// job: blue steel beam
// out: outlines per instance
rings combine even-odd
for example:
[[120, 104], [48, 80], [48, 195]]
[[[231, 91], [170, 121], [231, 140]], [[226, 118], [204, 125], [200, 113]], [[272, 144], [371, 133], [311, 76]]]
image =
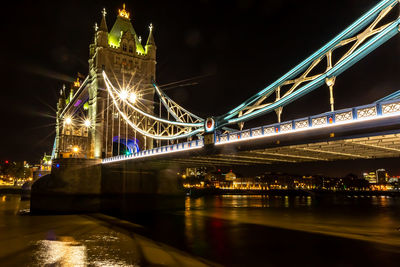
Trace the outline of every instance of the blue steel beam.
[[[239, 122], [245, 119], [233, 119], [234, 122], [230, 119], [238, 114], [244, 108], [253, 104], [263, 96], [267, 96], [273, 93], [277, 87], [281, 85], [286, 81], [291, 79], [302, 72], [312, 64], [316, 60], [324, 55], [329, 51], [333, 49], [342, 41], [351, 37], [372, 22], [378, 15], [384, 9], [391, 5], [395, 5], [399, 0], [383, 0], [366, 13], [350, 26], [325, 45], [320, 49], [298, 65], [276, 81], [255, 95], [253, 96], [237, 107], [224, 115], [218, 117], [217, 122], [219, 122], [218, 128], [229, 123]], [[343, 67], [343, 71], [348, 68], [351, 65]], [[261, 113], [265, 113], [272, 110], [268, 109], [269, 110]], [[391, 37], [396, 34], [391, 32], [393, 35]], [[342, 71], [338, 71], [336, 72], [341, 73]]]
[[379, 103], [384, 101], [393, 100], [399, 98], [400, 98], [400, 90], [398, 91], [397, 91], [389, 95], [382, 98], [375, 102], [375, 103]]
[[222, 127], [223, 125], [241, 122], [241, 121], [245, 121], [272, 111], [279, 107], [284, 106], [305, 95], [317, 88], [325, 83], [325, 79], [330, 77], [339, 75], [381, 45], [394, 36], [399, 32], [400, 19], [398, 19], [380, 33], [376, 35], [358, 49], [348, 57], [343, 60], [336, 65], [330, 70], [316, 79], [298, 89], [298, 90], [266, 107], [253, 112], [238, 118], [229, 119], [217, 126], [218, 127]]

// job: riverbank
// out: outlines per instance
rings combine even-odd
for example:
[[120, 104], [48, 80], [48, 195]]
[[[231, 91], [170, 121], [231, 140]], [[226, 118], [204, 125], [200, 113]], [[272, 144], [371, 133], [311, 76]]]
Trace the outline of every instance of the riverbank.
[[143, 231], [143, 226], [102, 214], [56, 215], [48, 215], [44, 216], [31, 214], [29, 210], [29, 201], [23, 201], [16, 194], [2, 195], [0, 199], [0, 247], [0, 266], [7, 266], [145, 266], [216, 266], [218, 265], [199, 257], [194, 256], [161, 242], [156, 242], [135, 232]]
[[0, 186], [0, 194], [21, 194], [22, 192], [22, 188], [19, 186]]
[[186, 188], [185, 191], [188, 196], [194, 197], [198, 197], [210, 195], [261, 195], [284, 196], [317, 196], [321, 197], [328, 196], [326, 197], [333, 196], [381, 196], [400, 197], [400, 191], [367, 191], [345, 190], [318, 190], [320, 189], [306, 190], [297, 189], [291, 190], [281, 189], [259, 190], [233, 189], [207, 188]]

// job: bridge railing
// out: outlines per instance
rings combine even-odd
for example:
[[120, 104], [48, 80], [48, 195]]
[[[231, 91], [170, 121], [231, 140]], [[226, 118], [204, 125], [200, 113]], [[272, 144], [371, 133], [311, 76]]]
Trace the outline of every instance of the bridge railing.
[[181, 151], [184, 151], [198, 148], [203, 147], [203, 143], [204, 144], [202, 139], [196, 139], [198, 140], [194, 140], [186, 142], [175, 144], [167, 145], [146, 150], [143, 150], [136, 153], [133, 153], [129, 155], [120, 155], [108, 158], [103, 159], [101, 163], [109, 163], [126, 160], [130, 159], [134, 159], [152, 156], [164, 154]]
[[339, 110], [293, 120], [263, 126], [225, 134], [217, 135], [216, 137], [215, 144], [217, 145], [262, 137], [290, 133], [288, 132], [303, 131], [323, 127], [327, 127], [342, 124], [354, 123], [358, 121], [367, 120], [396, 115], [400, 115], [400, 99], [385, 101], [377, 103]]

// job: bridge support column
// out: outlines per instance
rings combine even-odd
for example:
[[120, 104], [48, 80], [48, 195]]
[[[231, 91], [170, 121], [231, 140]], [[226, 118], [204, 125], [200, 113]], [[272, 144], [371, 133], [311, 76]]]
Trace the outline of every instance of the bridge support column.
[[283, 107], [280, 107], [276, 109], [275, 110], [277, 117], [278, 123], [281, 123], [281, 116], [283, 109]]
[[[277, 117], [278, 123], [281, 123], [281, 116], [283, 109], [283, 107], [280, 107], [276, 109], [275, 110]], [[280, 92], [280, 87], [279, 85], [276, 89], [276, 101], [280, 100], [281, 99]]]
[[329, 87], [330, 95], [330, 104], [331, 110], [333, 113], [334, 109], [334, 102], [333, 89], [333, 85], [334, 87], [336, 77], [334, 76], [335, 77], [326, 78], [325, 81], [328, 87]]

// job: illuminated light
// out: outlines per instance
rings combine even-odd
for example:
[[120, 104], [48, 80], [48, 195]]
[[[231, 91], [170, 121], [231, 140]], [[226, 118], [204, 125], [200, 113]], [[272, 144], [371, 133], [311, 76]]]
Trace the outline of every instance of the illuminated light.
[[[132, 105], [128, 102], [127, 104], [133, 109], [143, 115], [152, 119], [162, 122], [173, 124], [175, 125], [186, 126], [200, 127], [204, 124], [203, 122], [195, 123], [182, 123], [184, 122], [171, 121], [156, 117], [143, 111]], [[112, 94], [112, 90], [116, 92], [116, 90], [111, 83], [108, 78], [105, 72], [103, 70], [103, 76], [106, 82], [107, 90], [108, 90], [113, 101], [119, 113], [127, 120], [128, 120], [127, 116], [118, 108], [118, 103], [117, 103], [113, 93]], [[197, 129], [197, 130], [192, 133], [194, 134], [200, 132], [200, 129]], [[131, 126], [140, 132], [140, 129], [136, 128], [132, 125]], [[189, 135], [184, 135], [186, 136], [181, 136], [182, 138], [187, 136]], [[153, 136], [147, 135], [150, 137], [155, 137]], [[143, 132], [140, 133], [144, 134]]]
[[[361, 122], [370, 121], [374, 121], [387, 118], [394, 117], [399, 117], [400, 113], [398, 112], [394, 112], [390, 114], [388, 114], [376, 115], [371, 117], [367, 117], [354, 119], [346, 121], [337, 121], [334, 123], [315, 126], [311, 126], [306, 128], [293, 129], [292, 131], [282, 132], [272, 133], [268, 133], [261, 135], [253, 136], [245, 139], [237, 140], [229, 140], [219, 141], [214, 145], [221, 145], [227, 143], [239, 142], [251, 139], [258, 139], [274, 135], [285, 135], [289, 134], [293, 132], [304, 132], [321, 128], [331, 127], [340, 126], [338, 125], [356, 124]], [[336, 114], [341, 112], [342, 111], [337, 111]]]
[[121, 9], [118, 10], [119, 14], [119, 16], [124, 18], [129, 19], [130, 17], [130, 13], [125, 10], [125, 3], [124, 2], [123, 7], [122, 11]]
[[91, 125], [91, 123], [89, 119], [87, 119], [84, 121], [84, 125], [87, 127], [90, 127]]
[[56, 165], [56, 168], [59, 168], [60, 166], [60, 164], [58, 162]]
[[5, 164], [8, 164], [10, 162], [7, 160], [6, 159]]
[[78, 77], [77, 79], [74, 83], [74, 87], [80, 87], [80, 82]]
[[[102, 72], [106, 85], [107, 89], [110, 95], [115, 107], [118, 112], [129, 125], [130, 126], [140, 133], [149, 137], [162, 140], [169, 140], [179, 138], [183, 138], [188, 137], [203, 131], [203, 129], [201, 128], [188, 132], [181, 134], [173, 136], [161, 136], [152, 134], [143, 130], [139, 127], [130, 121], [129, 117], [120, 109], [113, 92], [111, 91], [116, 91], [106, 75], [105, 71]], [[171, 121], [160, 118], [147, 113], [138, 108], [131, 104], [129, 102], [125, 102], [127, 105], [139, 113], [154, 120], [171, 124], [175, 125], [188, 126], [201, 127], [203, 124], [203, 122], [195, 123], [188, 123], [175, 121]]]
[[76, 153], [79, 151], [79, 148], [76, 146], [73, 147], [73, 152]]
[[137, 97], [138, 97], [136, 93], [132, 92], [131, 94], [130, 92], [129, 99], [129, 100], [131, 103], [135, 103], [137, 99]]
[[181, 151], [185, 151], [202, 148], [203, 147], [203, 143], [199, 140], [197, 145], [195, 144], [191, 147], [172, 151], [167, 149], [167, 147], [162, 147], [160, 152], [153, 154], [149, 153], [145, 153], [148, 151], [142, 151], [138, 154], [129, 157], [123, 156], [117, 156], [110, 158], [106, 158], [102, 160], [102, 164], [104, 164], [122, 161], [129, 159], [134, 159], [148, 157], [165, 154], [175, 153]]
[[65, 120], [65, 124], [70, 125], [72, 123], [72, 119], [69, 117], [68, 116]]
[[127, 99], [129, 95], [128, 91], [124, 90], [122, 90], [119, 94], [120, 99], [125, 100]]
[[208, 132], [210, 132], [214, 130], [215, 126], [215, 122], [213, 118], [207, 118], [205, 122], [205, 130]]

